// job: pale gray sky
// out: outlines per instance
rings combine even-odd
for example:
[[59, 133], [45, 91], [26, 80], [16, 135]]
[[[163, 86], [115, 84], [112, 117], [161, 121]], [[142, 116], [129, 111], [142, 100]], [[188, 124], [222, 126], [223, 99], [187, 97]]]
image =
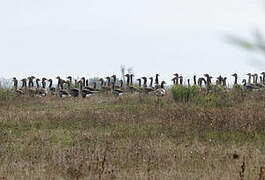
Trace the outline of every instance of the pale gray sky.
[[81, 76], [85, 75], [90, 77], [110, 75], [114, 73], [120, 74], [120, 65], [123, 64], [134, 69], [136, 76], [152, 75], [159, 71], [162, 78], [168, 81], [172, 74], [178, 72], [186, 76], [208, 72], [214, 75], [223, 74], [229, 75], [233, 72], [242, 73], [265, 70], [265, 64], [251, 66], [248, 60], [251, 58], [250, 54], [228, 44], [223, 39], [224, 34], [231, 33], [248, 37], [255, 27], [265, 31], [265, 10], [261, 0], [187, 0], [183, 1], [177, 0], [54, 0], [7, 0], [0, 2], [0, 77], [9, 78], [15, 76], [20, 78], [31, 75], [53, 77], [60, 75], [64, 77], [68, 75]]

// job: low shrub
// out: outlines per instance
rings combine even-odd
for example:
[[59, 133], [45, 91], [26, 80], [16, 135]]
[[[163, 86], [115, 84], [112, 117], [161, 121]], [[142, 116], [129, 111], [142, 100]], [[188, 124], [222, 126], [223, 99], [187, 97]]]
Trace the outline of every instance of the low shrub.
[[186, 103], [190, 101], [199, 96], [200, 96], [200, 88], [196, 86], [189, 87], [177, 86], [173, 86], [171, 90], [174, 100], [178, 102], [182, 102]]
[[215, 86], [209, 91], [204, 90], [197, 86], [186, 87], [180, 86], [173, 86], [171, 90], [172, 95], [174, 99], [176, 102], [187, 103], [193, 103], [197, 105], [212, 106], [216, 107], [219, 106], [226, 106], [229, 104], [229, 100], [227, 95], [222, 89]]

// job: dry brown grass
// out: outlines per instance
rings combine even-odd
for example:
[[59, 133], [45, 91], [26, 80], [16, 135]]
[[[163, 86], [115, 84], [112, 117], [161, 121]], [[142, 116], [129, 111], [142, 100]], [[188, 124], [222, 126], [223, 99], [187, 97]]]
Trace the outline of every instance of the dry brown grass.
[[157, 97], [141, 95], [130, 95], [118, 98], [110, 96], [96, 96], [86, 99], [66, 99], [62, 100], [55, 97], [44, 98], [46, 99], [27, 97], [17, 97], [7, 101], [0, 101], [0, 179], [146, 179], [264, 179], [265, 157], [265, 102], [263, 93], [246, 93], [240, 103], [231, 97], [232, 105], [219, 107], [175, 103], [171, 95], [158, 99]]

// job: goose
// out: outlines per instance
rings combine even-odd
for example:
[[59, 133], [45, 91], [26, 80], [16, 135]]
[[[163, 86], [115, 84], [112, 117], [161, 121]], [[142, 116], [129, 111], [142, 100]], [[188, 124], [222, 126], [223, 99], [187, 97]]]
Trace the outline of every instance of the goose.
[[246, 75], [248, 76], [248, 84], [251, 84], [251, 73], [247, 73]]
[[104, 80], [105, 79], [101, 78], [97, 80], [100, 82], [100, 88], [103, 92], [104, 84]]
[[238, 77], [237, 73], [235, 73], [231, 75], [235, 78], [234, 81], [234, 85], [232, 86], [237, 87], [238, 85]]
[[75, 79], [74, 87], [78, 87], [79, 84], [77, 79]]
[[221, 85], [223, 83], [223, 79], [221, 75], [220, 74], [217, 78], [216, 85]]
[[247, 83], [246, 79], [244, 79], [242, 80], [243, 88], [244, 90], [255, 91], [259, 90], [261, 88], [259, 88], [256, 86], [255, 86], [252, 84]]
[[68, 90], [67, 88], [68, 94], [69, 94], [74, 97], [78, 97], [79, 93], [79, 89], [75, 88], [71, 88], [71, 86], [70, 81], [66, 81], [67, 86]]
[[262, 77], [262, 81], [264, 85], [265, 83], [265, 72], [263, 72], [261, 73]]
[[123, 89], [123, 80], [121, 78], [120, 83], [120, 87], [118, 88]]
[[105, 91], [110, 91], [111, 89], [111, 85], [110, 81], [111, 83], [111, 79], [108, 75], [106, 78], [107, 82], [106, 80], [106, 85], [104, 87]]
[[113, 78], [113, 82], [116, 88], [120, 88], [120, 86], [117, 86], [116, 83], [117, 78], [116, 75], [112, 75], [111, 77]]
[[57, 81], [57, 89], [60, 89], [61, 80], [60, 76], [58, 76], [56, 77]]
[[166, 91], [164, 87], [164, 83], [165, 84], [167, 83], [164, 81], [162, 81], [160, 86], [161, 87], [157, 89], [153, 92], [158, 96], [164, 96], [166, 93]]
[[[100, 91], [105, 92], [112, 90], [111, 89], [109, 86], [109, 85], [107, 85], [103, 78], [101, 78], [98, 80], [100, 83]], [[110, 83], [110, 78], [108, 77], [105, 78], [108, 80], [108, 84]]]
[[202, 86], [202, 82], [204, 82], [204, 85], [207, 86], [207, 81], [203, 78], [199, 78], [198, 80], [198, 84], [201, 88]]
[[262, 82], [262, 77], [260, 83], [258, 83], [258, 74], [256, 73], [252, 75], [253, 77], [253, 79], [254, 85], [260, 88], [264, 88], [265, 86]]
[[42, 79], [42, 86], [41, 91], [44, 93], [42, 94], [46, 96], [47, 94], [46, 83], [47, 79], [44, 77]]
[[[27, 89], [26, 83], [26, 79], [23, 79], [22, 82], [23, 82], [22, 86], [24, 87], [24, 91], [28, 93], [28, 95], [32, 96], [38, 94], [39, 88], [40, 87], [39, 84], [40, 79], [36, 79], [36, 85], [37, 87], [32, 86], [33, 83], [34, 85], [33, 81], [28, 83], [29, 86], [30, 84], [30, 88], [28, 87]], [[29, 81], [33, 80], [34, 78], [29, 77], [28, 79], [30, 79]]]
[[202, 78], [198, 78], [198, 84], [201, 88], [202, 84]]
[[179, 76], [180, 84], [182, 87], [183, 85], [183, 76]]
[[128, 74], [123, 75], [126, 77], [126, 88], [129, 88], [130, 84], [130, 75]]
[[253, 78], [255, 78], [255, 80], [254, 85], [260, 88], [265, 88], [265, 84], [263, 84], [262, 79], [262, 77], [260, 77], [260, 81], [258, 84], [258, 77], [259, 77], [257, 73], [255, 73], [254, 75], [253, 73]]
[[143, 90], [145, 93], [149, 93], [154, 91], [155, 89], [152, 87], [147, 87], [147, 78], [146, 77], [142, 77], [142, 78], [144, 81], [143, 86]]
[[210, 87], [211, 83], [211, 79], [214, 78], [208, 74], [204, 74], [204, 75], [206, 78], [206, 86], [209, 87]]
[[22, 81], [22, 84], [21, 89], [24, 89], [24, 92], [27, 88], [27, 80], [28, 79], [24, 78], [20, 81]]
[[30, 76], [29, 78], [28, 76], [29, 83], [28, 81], [28, 86], [27, 90], [28, 94], [32, 96], [37, 94], [38, 96], [39, 92], [39, 87], [40, 89], [39, 83], [40, 79], [37, 78], [35, 82], [36, 82], [36, 86], [38, 87], [34, 87], [34, 82], [32, 81], [36, 78], [34, 76]]
[[71, 88], [73, 84], [72, 83], [72, 78], [73, 80], [72, 76], [69, 76], [65, 79], [69, 79], [68, 80], [70, 84], [70, 86]]
[[83, 88], [84, 87], [88, 86], [88, 80], [85, 79], [85, 77], [81, 77], [81, 78], [78, 82], [77, 80], [77, 85], [80, 85], [79, 81], [83, 82], [82, 83]]
[[56, 90], [55, 89], [53, 86], [53, 84], [52, 79], [49, 79], [48, 82], [49, 82], [48, 91], [49, 94], [54, 95]]
[[176, 77], [172, 78], [171, 81], [173, 81], [173, 85], [176, 85]]
[[90, 96], [94, 94], [95, 92], [96, 94], [96, 92], [88, 90], [89, 89], [83, 89], [83, 82], [82, 80], [78, 81], [80, 90], [79, 88], [79, 90], [82, 98], [85, 98]]
[[84, 76], [83, 79], [84, 77], [83, 85], [84, 87], [88, 87], [89, 85], [89, 80], [87, 79], [85, 80]]
[[160, 88], [159, 81], [159, 76], [161, 75], [157, 74], [155, 76], [155, 87], [156, 89]]
[[[85, 77], [82, 77], [80, 81], [82, 82], [82, 88], [85, 89], [90, 90], [88, 91], [93, 91], [96, 89], [89, 87], [89, 83], [88, 78], [86, 81]], [[78, 83], [79, 85], [81, 84], [79, 83]]]
[[36, 84], [37, 88], [33, 90], [32, 89], [32, 93], [33, 93], [40, 97], [45, 97], [46, 95], [45, 88], [42, 87], [42, 89], [39, 84], [40, 79], [37, 78], [35, 82], [36, 82]]
[[254, 73], [256, 74], [251, 74], [251, 75], [253, 79], [253, 84], [257, 84], [258, 76], [258, 74]]
[[133, 79], [134, 75], [132, 74], [130, 74], [130, 86], [133, 87]]
[[193, 76], [194, 86], [196, 86], [197, 85], [196, 80], [196, 75]]
[[[89, 82], [87, 78], [87, 81], [85, 77], [82, 77], [80, 81], [82, 82], [82, 86], [84, 87], [88, 87], [89, 86]], [[81, 84], [79, 82], [78, 80], [78, 84]]]
[[[254, 73], [253, 75], [250, 73], [245, 74], [248, 76], [248, 83], [244, 86], [247, 86], [252, 87], [253, 91], [255, 89], [256, 90], [260, 88], [261, 87], [257, 86], [256, 80], [256, 76]], [[251, 83], [251, 77], [253, 77], [253, 83]]]
[[147, 88], [147, 78], [146, 77], [142, 77], [143, 81], [144, 79], [143, 86], [145, 88]]
[[179, 83], [178, 82], [179, 78], [179, 74], [177, 73], [173, 74], [175, 77], [175, 84], [178, 85]]
[[19, 95], [23, 95], [24, 93], [25, 92], [21, 89], [23, 88], [19, 89], [18, 88], [18, 81], [15, 76], [14, 78], [13, 76], [14, 88], [14, 92], [18, 93]]
[[13, 80], [12, 80], [14, 83], [14, 91], [17, 91], [18, 89], [18, 81], [15, 76], [14, 78], [13, 76]]
[[59, 90], [59, 89], [63, 90], [64, 88], [63, 89], [64, 80], [59, 77], [61, 76], [57, 76], [56, 79], [58, 79], [57, 89]]
[[189, 88], [190, 86], [190, 79], [187, 79], [188, 85]]
[[263, 83], [263, 77], [261, 76], [259, 76], [259, 80], [262, 85]]
[[28, 86], [29, 88], [33, 88], [34, 86], [33, 80], [36, 78], [33, 76], [29, 76], [31, 77], [28, 77], [29, 82], [28, 80]]
[[223, 80], [223, 84], [222, 84], [225, 88], [227, 85], [227, 77], [224, 77]]
[[130, 92], [130, 93], [139, 92], [139, 89], [138, 89], [134, 87], [133, 86], [133, 79], [134, 75], [132, 74], [126, 74], [124, 75], [126, 78], [126, 90]]
[[150, 81], [149, 87], [152, 88], [153, 88], [153, 77], [149, 77]]
[[35, 80], [37, 89], [40, 89], [40, 87], [39, 83], [40, 79], [38, 78]]
[[42, 88], [45, 89], [46, 89], [46, 80], [48, 80], [44, 77], [43, 79], [42, 77]]
[[120, 96], [124, 94], [124, 91], [120, 89], [116, 89], [115, 86], [114, 82], [111, 82], [111, 90], [112, 94], [117, 95], [115, 96]]
[[138, 87], [141, 88], [141, 78], [136, 79], [138, 82]]

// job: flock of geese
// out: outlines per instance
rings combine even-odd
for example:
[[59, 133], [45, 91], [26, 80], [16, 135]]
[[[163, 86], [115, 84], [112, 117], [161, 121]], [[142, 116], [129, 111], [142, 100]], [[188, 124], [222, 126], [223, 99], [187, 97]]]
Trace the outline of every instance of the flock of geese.
[[[256, 73], [253, 74], [249, 73], [245, 74], [248, 76], [248, 81], [247, 79], [243, 79], [241, 84], [238, 83], [238, 77], [237, 73], [232, 74], [231, 76], [235, 77], [234, 78], [233, 88], [242, 88], [243, 90], [258, 91], [265, 89], [265, 72], [260, 73], [261, 76], [260, 76]], [[193, 76], [193, 85], [201, 87], [203, 87], [208, 90], [211, 90], [213, 84], [212, 81], [213, 77], [208, 74], [204, 74], [203, 77], [198, 78], [198, 80], [196, 79], [196, 75]], [[228, 88], [227, 83], [227, 77], [222, 77], [221, 75], [217, 77], [215, 83], [216, 86], [221, 86], [225, 88]], [[175, 73], [174, 76], [175, 76], [172, 80], [174, 85], [183, 85], [183, 77], [178, 75], [178, 73]], [[190, 80], [191, 79], [187, 79], [188, 88], [190, 85], [191, 87]]]
[[[136, 87], [133, 80], [134, 74], [126, 74], [126, 84], [121, 80], [117, 79], [116, 75], [108, 76], [105, 79], [101, 78], [93, 82], [92, 81], [92, 86], [89, 86], [90, 83], [89, 80], [83, 77], [79, 80], [73, 80], [72, 76], [68, 76], [65, 80], [58, 76], [56, 77], [57, 81], [57, 86], [53, 86], [53, 80], [45, 78], [40, 79], [33, 76], [28, 77], [21, 80], [22, 84], [20, 88], [18, 87], [19, 81], [15, 77], [13, 78], [14, 86], [14, 91], [20, 95], [24, 95], [26, 94], [31, 95], [35, 95], [39, 96], [44, 97], [48, 95], [56, 95], [62, 98], [67, 97], [81, 97], [85, 98], [94, 94], [105, 92], [107, 93], [109, 92], [117, 96], [122, 95], [126, 93], [141, 93], [154, 94], [158, 96], [164, 96], [166, 93], [165, 84], [166, 84], [165, 80], [159, 83], [159, 74], [156, 75], [154, 80], [151, 76], [149, 79], [151, 80], [150, 85], [147, 85], [147, 77], [143, 77], [136, 80], [140, 83]], [[153, 79], [155, 82], [153, 87]], [[143, 85], [141, 84], [143, 79]]]
[[[21, 80], [22, 84], [20, 88], [18, 86], [18, 82], [17, 78], [13, 77], [14, 87], [14, 91], [21, 95], [25, 95], [25, 94], [41, 96], [43, 97], [49, 95], [57, 95], [62, 98], [65, 97], [81, 97], [85, 98], [94, 94], [105, 92], [109, 92], [117, 96], [128, 93], [139, 93], [154, 94], [158, 96], [163, 96], [166, 94], [165, 81], [159, 82], [159, 74], [155, 74], [155, 78], [151, 77], [143, 77], [136, 79], [136, 85], [133, 80], [134, 76], [133, 74], [126, 74], [124, 78], [126, 78], [125, 83], [122, 79], [120, 80], [117, 79], [116, 75], [109, 76], [105, 78], [101, 78], [92, 82], [92, 86], [89, 86], [89, 80], [83, 77], [79, 80], [73, 80], [72, 76], [67, 76], [66, 81], [59, 76], [56, 77], [57, 81], [57, 86], [53, 86], [53, 80], [45, 78], [40, 79], [33, 76], [28, 77]], [[255, 74], [247, 73], [248, 79], [243, 79], [242, 84], [238, 84], [238, 75], [235, 73], [231, 75], [234, 77], [234, 82], [233, 87], [241, 88], [244, 90], [257, 91], [265, 89], [265, 72], [262, 72], [260, 77], [256, 72]], [[203, 77], [197, 78], [195, 74], [193, 77], [193, 82], [192, 86], [197, 86], [203, 88], [207, 90], [211, 90], [213, 83], [212, 81], [213, 77], [208, 74], [204, 74]], [[183, 77], [177, 73], [175, 73], [172, 80], [174, 86], [186, 86], [190, 87], [191, 85], [190, 79], [187, 79], [187, 85], [184, 81]], [[216, 78], [215, 85], [217, 86], [221, 86], [227, 89], [227, 77], [222, 77], [221, 75]], [[47, 82], [49, 83], [47, 87]], [[148, 84], [148, 80], [150, 81]]]

